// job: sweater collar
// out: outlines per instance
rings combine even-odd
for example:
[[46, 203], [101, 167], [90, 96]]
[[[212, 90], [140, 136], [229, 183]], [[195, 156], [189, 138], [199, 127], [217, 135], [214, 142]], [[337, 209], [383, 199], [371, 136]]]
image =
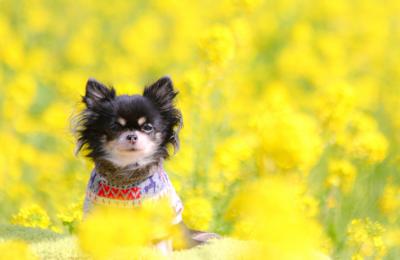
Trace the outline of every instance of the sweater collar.
[[114, 165], [108, 161], [104, 160], [98, 160], [95, 164], [95, 169], [96, 173], [105, 178], [110, 184], [118, 186], [123, 186], [140, 183], [144, 181], [149, 177], [153, 175], [158, 172], [163, 171], [163, 165], [161, 159], [160, 161], [151, 163], [144, 166], [140, 166], [136, 164], [131, 165], [124, 167], [118, 167]]

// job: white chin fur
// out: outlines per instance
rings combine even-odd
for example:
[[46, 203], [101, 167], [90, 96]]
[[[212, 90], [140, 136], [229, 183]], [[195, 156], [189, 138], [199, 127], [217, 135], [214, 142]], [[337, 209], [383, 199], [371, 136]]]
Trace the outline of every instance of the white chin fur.
[[152, 156], [151, 152], [150, 154], [146, 154], [145, 152], [141, 151], [137, 150], [139, 151], [128, 151], [118, 152], [114, 151], [110, 153], [109, 154], [106, 158], [108, 160], [117, 166], [122, 167], [129, 166], [127, 165], [133, 164], [146, 165], [152, 162], [153, 162]]

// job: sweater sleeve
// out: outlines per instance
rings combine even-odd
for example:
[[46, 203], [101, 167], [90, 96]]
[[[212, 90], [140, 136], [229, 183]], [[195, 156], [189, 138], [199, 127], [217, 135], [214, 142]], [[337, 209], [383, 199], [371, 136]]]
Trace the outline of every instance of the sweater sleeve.
[[173, 220], [173, 224], [177, 224], [181, 222], [182, 220], [183, 205], [181, 200], [175, 190], [171, 184], [170, 189], [170, 198], [171, 204], [175, 212], [175, 217]]

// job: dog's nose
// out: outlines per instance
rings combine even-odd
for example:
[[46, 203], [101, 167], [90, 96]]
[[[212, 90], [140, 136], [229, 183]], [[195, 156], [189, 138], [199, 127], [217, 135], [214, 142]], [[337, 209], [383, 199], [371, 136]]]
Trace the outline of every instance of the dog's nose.
[[128, 141], [129, 141], [133, 143], [137, 141], [138, 137], [136, 134], [128, 134], [130, 135], [126, 135], [128, 136], [126, 137]]

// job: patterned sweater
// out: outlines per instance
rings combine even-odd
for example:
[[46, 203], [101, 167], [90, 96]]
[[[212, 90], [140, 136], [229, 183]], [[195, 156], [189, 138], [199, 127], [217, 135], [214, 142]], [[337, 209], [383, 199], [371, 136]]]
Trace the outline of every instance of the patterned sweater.
[[84, 214], [87, 214], [95, 204], [112, 205], [122, 207], [134, 207], [140, 205], [145, 200], [157, 200], [163, 197], [168, 196], [171, 206], [176, 214], [172, 224], [176, 224], [182, 221], [182, 216], [183, 206], [181, 201], [161, 164], [160, 164], [154, 173], [143, 180], [139, 182], [128, 185], [113, 185], [103, 176], [96, 172], [96, 168], [92, 171], [90, 179], [87, 186], [86, 195], [84, 203]]

